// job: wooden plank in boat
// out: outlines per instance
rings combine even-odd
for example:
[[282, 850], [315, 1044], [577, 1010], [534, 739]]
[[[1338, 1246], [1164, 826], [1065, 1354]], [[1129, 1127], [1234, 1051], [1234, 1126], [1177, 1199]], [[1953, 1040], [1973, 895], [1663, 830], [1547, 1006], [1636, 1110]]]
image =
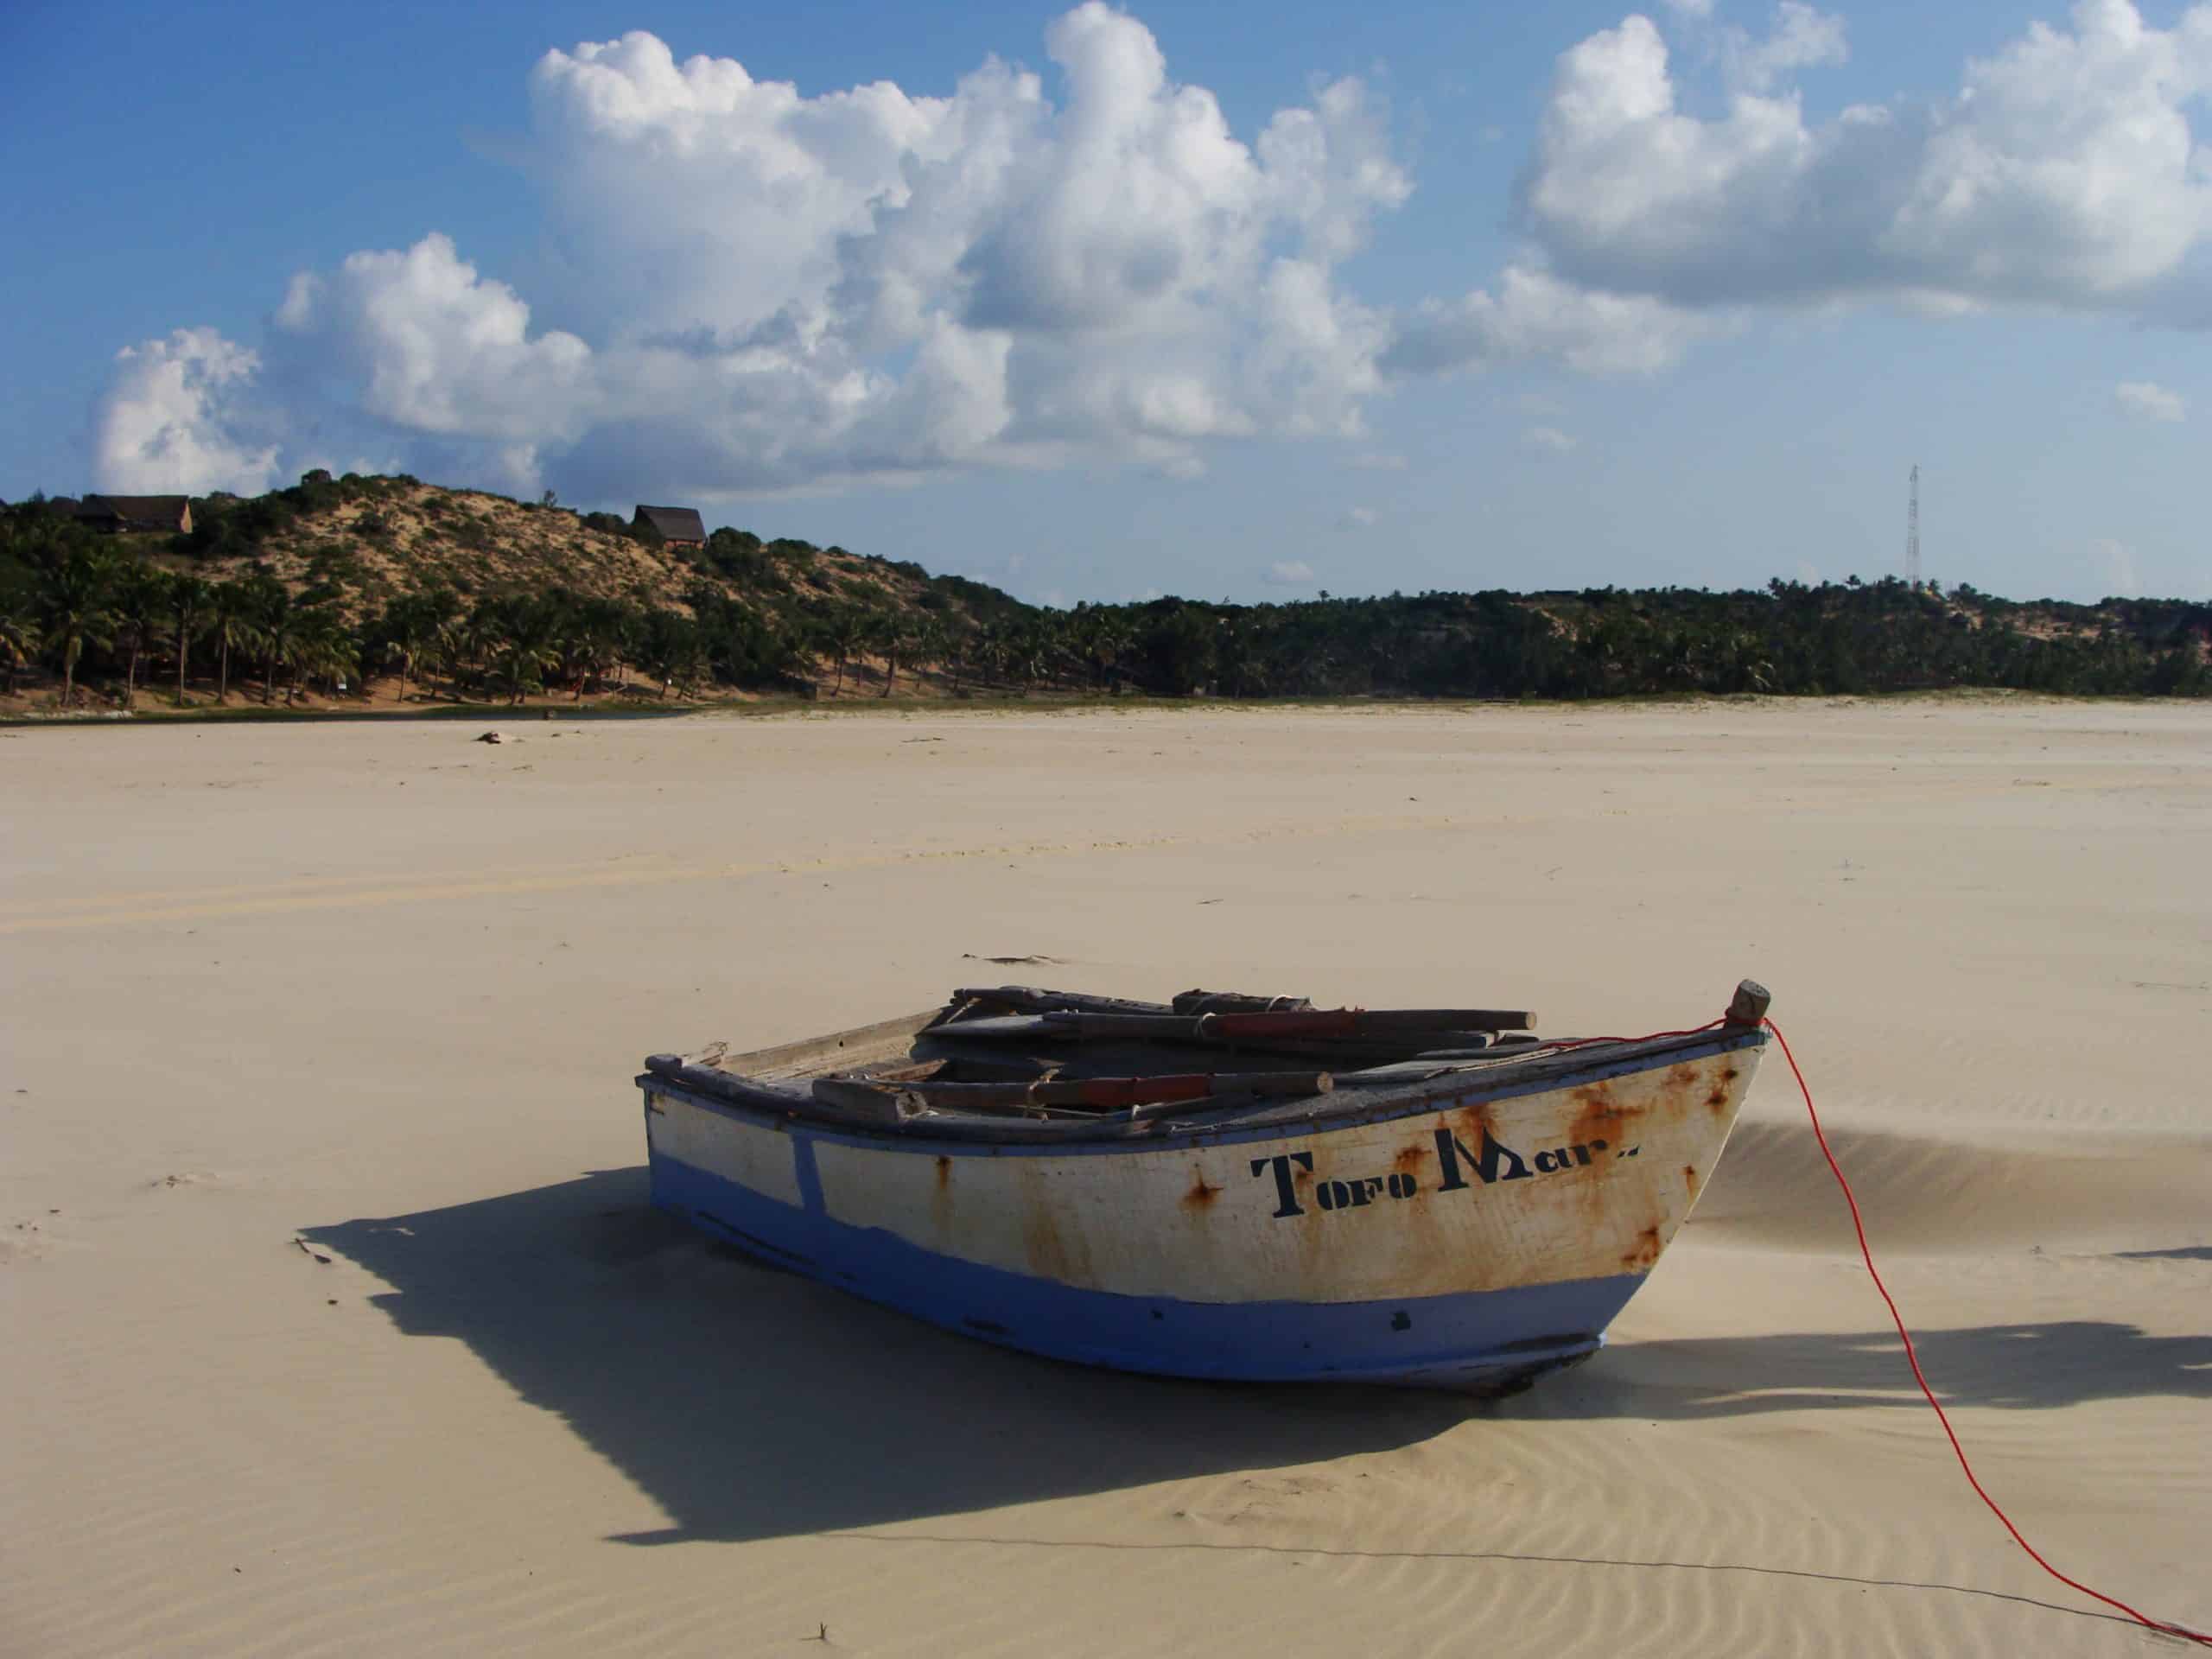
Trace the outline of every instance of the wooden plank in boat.
[[1089, 994], [1020, 986], [1004, 986], [995, 988], [962, 988], [952, 992], [951, 1003], [954, 1007], [969, 1003], [1002, 1008], [1011, 1013], [1033, 1014], [1058, 1010], [1098, 1013], [1165, 1014], [1171, 1012], [1169, 1005]]

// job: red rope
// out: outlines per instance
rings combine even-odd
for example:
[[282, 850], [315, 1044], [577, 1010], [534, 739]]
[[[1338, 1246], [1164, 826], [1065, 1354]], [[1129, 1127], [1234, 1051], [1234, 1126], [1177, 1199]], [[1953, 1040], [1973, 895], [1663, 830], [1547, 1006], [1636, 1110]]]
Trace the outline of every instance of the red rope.
[[1694, 1035], [1709, 1031], [1727, 1022], [1723, 1015], [1698, 1027], [1681, 1030], [1654, 1033], [1638, 1038], [1600, 1037], [1565, 1039], [1541, 1045], [1545, 1047], [1564, 1051], [1599, 1044], [1636, 1044]]
[[2093, 1589], [2053, 1567], [2028, 1541], [1978, 1480], [1947, 1415], [1924, 1376], [1910, 1335], [1874, 1263], [1854, 1195], [1823, 1133], [1808, 1086], [1779, 1027], [1770, 1019], [1763, 1022], [1777, 1039], [1801, 1090], [1820, 1147], [1847, 1200], [1866, 1266], [1896, 1325], [1915, 1380], [1938, 1419], [1970, 1486], [2023, 1550], [2048, 1574], [2075, 1590], [2117, 1610], [2146, 1628], [2212, 1648], [2212, 1637], [2189, 1628], [2151, 1618], [2131, 1605]]

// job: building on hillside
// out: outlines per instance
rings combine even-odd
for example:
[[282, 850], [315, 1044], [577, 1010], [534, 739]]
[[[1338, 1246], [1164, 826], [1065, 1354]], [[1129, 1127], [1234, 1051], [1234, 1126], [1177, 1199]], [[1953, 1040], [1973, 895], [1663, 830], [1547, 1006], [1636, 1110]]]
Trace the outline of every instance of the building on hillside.
[[77, 524], [100, 533], [148, 532], [190, 533], [193, 524], [188, 496], [132, 496], [88, 494], [78, 504], [73, 516]]
[[692, 508], [637, 505], [631, 527], [635, 530], [649, 526], [656, 531], [664, 545], [702, 547], [708, 537], [700, 513]]

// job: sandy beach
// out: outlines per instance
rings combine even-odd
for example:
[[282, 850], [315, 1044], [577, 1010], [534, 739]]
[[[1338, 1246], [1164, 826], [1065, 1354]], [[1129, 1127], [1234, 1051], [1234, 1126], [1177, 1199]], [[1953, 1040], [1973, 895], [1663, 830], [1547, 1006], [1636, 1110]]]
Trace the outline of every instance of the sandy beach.
[[1213, 1387], [1084, 1371], [974, 1344], [716, 1250], [646, 1211], [637, 1066], [650, 1051], [776, 1042], [907, 1012], [982, 979], [1160, 996], [1201, 982], [1358, 1003], [1533, 1007], [1551, 1033], [1643, 1032], [1710, 1019], [1744, 975], [1769, 984], [1929, 1373], [1988, 1487], [2054, 1565], [2157, 1616], [2212, 1627], [2212, 708], [1993, 699], [1536, 709], [886, 713], [512, 723], [497, 747], [450, 721], [0, 730], [0, 1650], [22, 1655], [780, 1654], [1008, 1655], [2127, 1654], [2184, 1651], [2043, 1576], [1972, 1496], [1906, 1369], [1785, 1067], [1772, 1056], [1701, 1206], [1595, 1360], [1499, 1403], [1385, 1391]]

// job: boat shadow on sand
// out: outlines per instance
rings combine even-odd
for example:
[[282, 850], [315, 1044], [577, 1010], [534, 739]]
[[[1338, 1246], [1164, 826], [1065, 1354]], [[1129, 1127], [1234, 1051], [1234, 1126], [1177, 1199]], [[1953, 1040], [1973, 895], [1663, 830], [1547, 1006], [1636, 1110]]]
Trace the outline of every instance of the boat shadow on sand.
[[775, 1537], [935, 1516], [1223, 1471], [1298, 1464], [1427, 1440], [1465, 1416], [1465, 1402], [1446, 1395], [1384, 1396], [1363, 1389], [1250, 1389], [1130, 1376], [1039, 1359], [951, 1334], [754, 1262], [650, 1209], [642, 1166], [435, 1211], [303, 1230], [302, 1236], [359, 1265], [395, 1288], [372, 1299], [406, 1335], [456, 1338], [529, 1402], [555, 1414], [639, 1487], [671, 1518], [668, 1529], [618, 1537], [639, 1544]]
[[[1424, 1442], [1476, 1413], [1536, 1420], [1723, 1416], [1770, 1409], [1917, 1404], [1892, 1334], [1867, 1332], [1625, 1344], [1514, 1400], [1484, 1404], [1446, 1395], [1355, 1389], [1218, 1385], [1120, 1375], [1039, 1359], [955, 1336], [750, 1261], [651, 1211], [641, 1166], [421, 1213], [308, 1228], [302, 1234], [394, 1287], [372, 1299], [404, 1335], [457, 1338], [530, 1403], [556, 1414], [665, 1510], [673, 1525], [620, 1538], [638, 1544], [774, 1537], [928, 1517], [1215, 1473], [1299, 1465]], [[2212, 1395], [2212, 1338], [2154, 1338], [2118, 1324], [2085, 1323], [1931, 1332], [1920, 1338], [1924, 1362], [1948, 1403], [2033, 1407], [2133, 1394]]]
[[[1557, 1419], [1618, 1417], [1684, 1420], [1738, 1416], [1777, 1411], [1887, 1407], [1926, 1410], [1893, 1328], [1859, 1332], [1619, 1342], [1592, 1364], [1529, 1396], [1526, 1415]], [[1913, 1340], [1923, 1372], [1946, 1408], [2045, 1408], [2145, 1395], [2212, 1400], [2212, 1334], [2154, 1336], [2133, 1325], [2107, 1320], [2074, 1320], [1914, 1330]]]

